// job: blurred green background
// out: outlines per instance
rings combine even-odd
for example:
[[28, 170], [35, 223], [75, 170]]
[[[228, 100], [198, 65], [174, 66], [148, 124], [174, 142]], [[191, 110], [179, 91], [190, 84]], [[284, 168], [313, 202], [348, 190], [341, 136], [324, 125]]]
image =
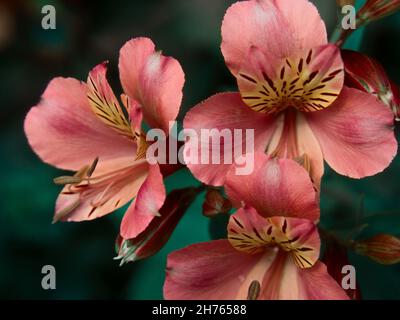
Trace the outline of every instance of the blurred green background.
[[[132, 37], [143, 36], [151, 37], [164, 54], [173, 56], [181, 62], [186, 75], [186, 82], [181, 117], [191, 106], [217, 92], [235, 89], [235, 83], [225, 66], [220, 50], [220, 25], [225, 11], [233, 0], [104, 1], [0, 1], [0, 117], [1, 169], [0, 196], [0, 298], [15, 299], [23, 298], [46, 299], [161, 299], [166, 257], [169, 252], [192, 243], [210, 240], [209, 220], [201, 216], [202, 196], [192, 205], [164, 249], [154, 257], [120, 267], [114, 257], [114, 242], [118, 232], [122, 211], [92, 222], [51, 224], [55, 199], [60, 188], [51, 183], [58, 171], [42, 163], [28, 147], [23, 131], [23, 119], [29, 108], [37, 103], [48, 82], [55, 76], [69, 76], [84, 80], [92, 66], [109, 59], [109, 79], [115, 91], [121, 93], [117, 68], [119, 48]], [[322, 223], [324, 227], [345, 230], [364, 223], [369, 224], [359, 237], [364, 237], [380, 232], [391, 233], [400, 236], [400, 205], [399, 196], [400, 160], [398, 156], [384, 173], [359, 181], [339, 176], [327, 168], [322, 191]], [[398, 13], [357, 31], [346, 46], [357, 49], [376, 58], [383, 64], [391, 78], [400, 85], [400, 14]], [[351, 254], [351, 263], [355, 264], [364, 299], [400, 299], [400, 264], [388, 267], [375, 264], [366, 258]], [[53, 4], [57, 11], [57, 30], [42, 30], [41, 25], [41, 7], [46, 4]], [[46, 290], [41, 289], [41, 267], [48, 264], [54, 265], [57, 271], [57, 290]], [[335, 0], [315, 1], [331, 32], [334, 28], [336, 19]], [[182, 171], [167, 180], [168, 190], [197, 183], [187, 172]]]

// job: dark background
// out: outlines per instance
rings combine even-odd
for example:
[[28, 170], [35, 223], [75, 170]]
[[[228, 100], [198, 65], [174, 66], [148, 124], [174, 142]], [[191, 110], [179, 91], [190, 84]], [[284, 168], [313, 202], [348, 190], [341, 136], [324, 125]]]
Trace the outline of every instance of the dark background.
[[[181, 116], [193, 105], [218, 91], [235, 90], [235, 82], [227, 70], [220, 52], [220, 26], [225, 10], [234, 1], [224, 0], [108, 1], [0, 1], [0, 145], [0, 298], [70, 299], [117, 298], [142, 299], [161, 298], [166, 255], [171, 251], [189, 244], [210, 239], [209, 221], [201, 216], [201, 197], [188, 211], [165, 248], [154, 257], [121, 267], [112, 259], [115, 255], [114, 243], [122, 213], [121, 211], [92, 222], [51, 224], [55, 199], [60, 188], [52, 184], [52, 178], [59, 175], [58, 171], [42, 163], [28, 147], [23, 131], [23, 119], [29, 108], [37, 103], [48, 82], [55, 76], [69, 76], [84, 80], [92, 66], [109, 59], [109, 78], [115, 92], [121, 92], [117, 69], [119, 48], [132, 37], [149, 36], [163, 53], [179, 59], [187, 76]], [[390, 233], [400, 236], [400, 208], [399, 195], [400, 161], [399, 156], [383, 174], [358, 181], [339, 176], [327, 168], [322, 191], [322, 226], [346, 231], [358, 225], [369, 224], [359, 236], [364, 237], [380, 232]], [[391, 78], [400, 85], [400, 13], [360, 29], [348, 42], [347, 47], [360, 50], [376, 58], [383, 64]], [[351, 263], [355, 265], [364, 298], [400, 299], [400, 264], [388, 267], [375, 264], [366, 258], [351, 254]], [[47, 4], [53, 4], [57, 11], [57, 30], [43, 30], [41, 26], [41, 7]], [[41, 267], [48, 264], [54, 265], [57, 271], [57, 290], [46, 290], [41, 289]], [[331, 32], [334, 28], [336, 16], [334, 0], [315, 0]], [[187, 172], [182, 171], [167, 180], [168, 189], [197, 183]]]

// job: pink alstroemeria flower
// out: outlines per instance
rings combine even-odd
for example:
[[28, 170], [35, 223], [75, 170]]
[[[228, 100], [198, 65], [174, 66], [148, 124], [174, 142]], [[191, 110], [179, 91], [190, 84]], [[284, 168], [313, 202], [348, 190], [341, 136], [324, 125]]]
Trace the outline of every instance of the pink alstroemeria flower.
[[314, 188], [305, 169], [291, 159], [272, 159], [264, 154], [256, 153], [255, 158], [255, 170], [250, 176], [237, 177], [232, 169], [227, 175], [227, 192], [233, 202], [245, 204], [230, 217], [228, 227], [228, 239], [196, 244], [170, 254], [167, 263], [167, 274], [164, 286], [164, 298], [169, 299], [269, 299], [348, 299], [346, 293], [328, 273], [325, 265], [319, 261], [320, 239], [314, 222], [320, 217]]
[[[307, 0], [251, 0], [234, 3], [227, 11], [222, 24], [222, 52], [228, 67], [237, 80], [240, 93], [219, 93], [194, 107], [185, 118], [184, 127], [198, 131], [202, 129], [255, 129], [255, 151], [265, 152], [270, 155], [303, 160], [317, 188], [324, 171], [323, 159], [338, 173], [354, 178], [360, 178], [376, 174], [388, 166], [397, 152], [397, 144], [393, 132], [393, 118], [389, 110], [372, 95], [344, 86], [344, 68], [339, 48], [327, 42], [326, 28], [315, 6]], [[224, 164], [222, 151], [220, 164], [200, 164], [188, 162], [188, 166], [194, 175], [202, 182], [213, 185], [223, 185], [231, 164]], [[197, 148], [189, 139], [186, 154], [190, 154], [190, 148]], [[198, 154], [207, 142], [201, 141]], [[232, 151], [237, 156], [241, 152]]]
[[121, 207], [136, 197], [126, 212], [121, 225], [121, 235], [127, 239], [135, 237], [147, 227], [157, 214], [164, 201], [166, 193], [159, 164], [151, 165], [145, 159], [147, 143], [141, 127], [143, 119], [151, 128], [159, 128], [168, 133], [169, 122], [175, 119], [179, 111], [184, 81], [184, 75], [179, 62], [156, 51], [153, 42], [147, 38], [136, 38], [127, 42], [120, 51], [119, 62], [120, 79], [125, 93], [121, 95], [122, 108], [107, 81], [105, 63], [96, 66], [89, 74], [87, 84], [72, 78], [55, 78], [48, 85], [39, 104], [30, 110], [25, 120], [25, 132], [31, 147], [43, 161], [61, 169], [75, 171], [75, 175], [56, 178], [54, 182], [65, 185], [57, 200], [54, 221], [76, 221], [91, 220], [105, 215]]

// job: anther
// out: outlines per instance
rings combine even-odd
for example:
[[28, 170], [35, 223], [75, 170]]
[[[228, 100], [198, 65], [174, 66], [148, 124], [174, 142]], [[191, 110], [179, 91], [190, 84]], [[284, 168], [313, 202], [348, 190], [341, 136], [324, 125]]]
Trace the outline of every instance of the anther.
[[248, 291], [247, 300], [256, 300], [258, 299], [260, 294], [261, 288], [259, 281], [255, 280], [253, 280], [250, 285]]
[[82, 180], [82, 178], [77, 175], [73, 176], [62, 176], [54, 178], [53, 181], [55, 184], [60, 185], [75, 184], [79, 184]]
[[91, 176], [96, 168], [96, 167], [98, 163], [99, 158], [97, 157], [96, 157], [93, 162], [90, 166], [87, 171], [87, 177], [91, 177]]
[[55, 213], [54, 217], [52, 222], [53, 224], [57, 222], [65, 216], [67, 215], [76, 209], [80, 204], [80, 199], [77, 199], [77, 200], [73, 202], [69, 205], [63, 209], [58, 212]]

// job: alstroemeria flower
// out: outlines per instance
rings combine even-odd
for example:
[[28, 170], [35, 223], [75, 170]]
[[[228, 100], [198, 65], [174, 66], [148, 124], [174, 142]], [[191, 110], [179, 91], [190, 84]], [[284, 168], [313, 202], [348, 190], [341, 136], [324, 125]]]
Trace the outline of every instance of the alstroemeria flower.
[[[228, 10], [222, 23], [222, 52], [228, 67], [237, 80], [240, 93], [220, 93], [194, 107], [185, 118], [184, 127], [199, 131], [203, 129], [255, 129], [255, 151], [266, 152], [271, 155], [304, 160], [317, 187], [323, 174], [323, 159], [340, 174], [356, 178], [374, 175], [387, 167], [397, 152], [397, 144], [393, 132], [393, 117], [387, 108], [372, 95], [344, 86], [344, 68], [339, 49], [335, 46], [327, 43], [326, 28], [314, 5], [305, 0], [253, 0], [234, 3]], [[221, 151], [221, 164], [197, 164], [188, 162], [188, 167], [199, 180], [212, 185], [222, 185], [231, 164], [224, 164], [224, 155]], [[186, 148], [195, 148], [188, 140]], [[233, 150], [234, 155], [241, 153]], [[207, 145], [199, 142], [199, 146]]]
[[169, 299], [348, 299], [346, 293], [328, 273], [324, 264], [318, 260], [320, 248], [320, 240], [314, 221], [319, 218], [319, 211], [316, 200], [316, 193], [307, 173], [300, 165], [289, 159], [271, 159], [263, 154], [256, 154], [256, 168], [253, 174], [242, 179], [232, 172], [228, 173], [227, 184], [227, 191], [233, 201], [243, 202], [244, 206], [231, 216], [228, 226], [228, 239], [196, 244], [170, 254], [167, 263], [167, 273], [164, 289], [164, 298]]
[[124, 216], [121, 227], [121, 234], [127, 239], [137, 236], [153, 219], [165, 200], [165, 189], [159, 164], [151, 165], [144, 159], [147, 145], [142, 128], [142, 118], [151, 128], [159, 128], [169, 132], [168, 123], [176, 118], [181, 103], [184, 75], [179, 62], [156, 51], [153, 42], [147, 38], [136, 38], [127, 42], [120, 51], [119, 64], [120, 78], [125, 93], [121, 95], [122, 107], [106, 80], [106, 63], [98, 65], [90, 72], [86, 83], [72, 78], [55, 78], [48, 85], [39, 104], [30, 110], [25, 120], [25, 132], [31, 147], [44, 162], [65, 170], [76, 171], [75, 175], [56, 178], [55, 183], [66, 185], [57, 199], [54, 220], [73, 221], [91, 220], [105, 215], [119, 208], [136, 197]]
[[400, 91], [398, 86], [388, 78], [387, 74], [381, 64], [376, 60], [356, 51], [346, 50], [342, 50], [342, 57], [344, 62], [346, 74], [345, 83], [348, 87], [353, 87], [374, 95], [378, 98], [391, 109], [397, 121], [400, 121]]

